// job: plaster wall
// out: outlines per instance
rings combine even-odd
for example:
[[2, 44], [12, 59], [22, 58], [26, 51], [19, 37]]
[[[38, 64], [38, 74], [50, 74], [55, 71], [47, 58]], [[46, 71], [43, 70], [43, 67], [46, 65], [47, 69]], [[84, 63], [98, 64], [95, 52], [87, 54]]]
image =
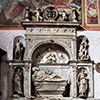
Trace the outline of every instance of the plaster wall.
[[[6, 51], [7, 51], [9, 61], [10, 60], [12, 60], [13, 54], [13, 41], [16, 36], [21, 36], [26, 37], [24, 36], [26, 31], [24, 30], [0, 30], [0, 48], [1, 48]], [[91, 59], [92, 61], [93, 59], [95, 63], [100, 62], [100, 31], [78, 31], [77, 33], [78, 37], [80, 35], [84, 35], [88, 38], [89, 42], [89, 52]], [[98, 73], [95, 71], [95, 67], [94, 69], [94, 91], [95, 89], [94, 93], [95, 99], [100, 99], [100, 73]]]

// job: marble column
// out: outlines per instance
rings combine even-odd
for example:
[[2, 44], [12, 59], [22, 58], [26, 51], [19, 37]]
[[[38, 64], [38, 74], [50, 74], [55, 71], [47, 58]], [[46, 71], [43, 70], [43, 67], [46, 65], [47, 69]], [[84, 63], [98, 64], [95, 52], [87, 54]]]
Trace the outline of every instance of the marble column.
[[76, 65], [75, 64], [70, 66], [72, 71], [71, 72], [71, 88], [70, 97], [76, 98], [77, 96], [77, 88], [76, 81], [76, 77], [77, 71], [76, 73], [77, 69], [76, 71]]
[[30, 98], [31, 94], [31, 63], [25, 63], [24, 72], [24, 93], [25, 97]]
[[93, 65], [91, 65], [89, 69], [89, 76], [88, 74], [89, 78], [89, 92], [88, 97], [93, 98], [94, 96], [94, 78], [93, 74], [94, 76], [93, 71]]

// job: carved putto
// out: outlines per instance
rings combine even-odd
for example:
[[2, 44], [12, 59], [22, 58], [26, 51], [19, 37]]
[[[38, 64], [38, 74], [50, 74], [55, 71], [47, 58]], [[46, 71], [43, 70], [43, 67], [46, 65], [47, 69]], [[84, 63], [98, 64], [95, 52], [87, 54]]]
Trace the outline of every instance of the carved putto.
[[21, 96], [23, 96], [23, 69], [19, 67], [17, 68], [15, 68], [14, 73], [13, 84], [14, 92], [13, 90], [14, 94]]
[[89, 47], [88, 43], [88, 39], [85, 37], [83, 37], [79, 39], [79, 44], [78, 57], [79, 60], [90, 60], [90, 57], [88, 51], [88, 47]]

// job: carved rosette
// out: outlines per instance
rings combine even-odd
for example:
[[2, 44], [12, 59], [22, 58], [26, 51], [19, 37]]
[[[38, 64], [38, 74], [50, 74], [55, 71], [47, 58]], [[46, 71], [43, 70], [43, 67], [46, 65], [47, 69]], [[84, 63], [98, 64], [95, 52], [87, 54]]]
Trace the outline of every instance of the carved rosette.
[[58, 11], [52, 6], [48, 6], [43, 12], [43, 18], [47, 20], [52, 21], [56, 20], [56, 19], [58, 16]]

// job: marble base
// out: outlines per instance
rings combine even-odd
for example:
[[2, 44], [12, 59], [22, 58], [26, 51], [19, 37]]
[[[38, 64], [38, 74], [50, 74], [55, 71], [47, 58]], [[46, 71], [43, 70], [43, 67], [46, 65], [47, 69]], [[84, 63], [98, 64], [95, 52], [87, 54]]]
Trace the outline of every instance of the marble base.
[[56, 96], [58, 97], [54, 96], [49, 96], [51, 97], [27, 97], [13, 98], [9, 98], [6, 100], [96, 100], [94, 98], [90, 98], [84, 99], [78, 98], [66, 97], [62, 97]]

